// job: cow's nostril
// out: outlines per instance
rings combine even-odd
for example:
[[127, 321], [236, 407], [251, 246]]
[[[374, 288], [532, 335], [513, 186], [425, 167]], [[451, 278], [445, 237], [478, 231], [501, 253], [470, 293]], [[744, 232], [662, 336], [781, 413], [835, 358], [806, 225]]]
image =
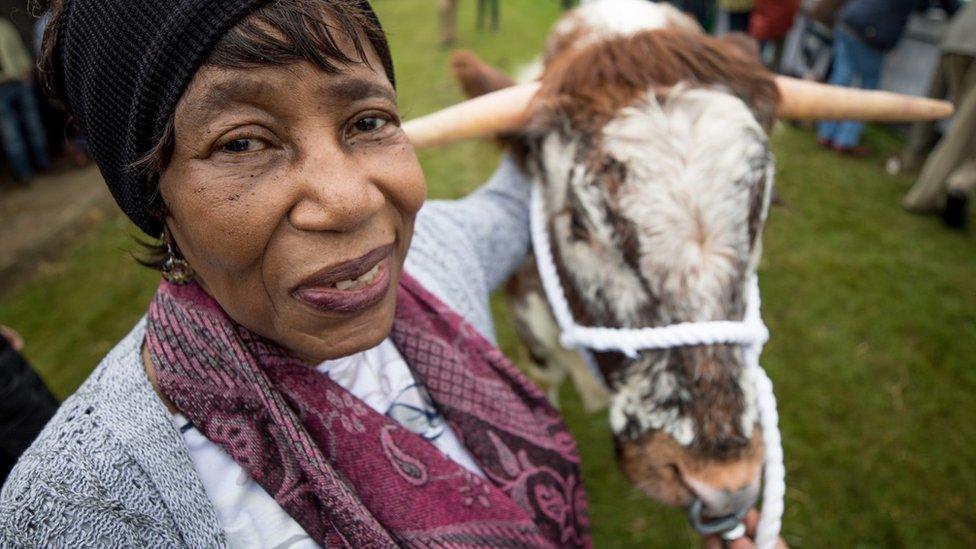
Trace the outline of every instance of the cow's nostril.
[[700, 481], [691, 476], [683, 475], [682, 480], [704, 505], [703, 513], [708, 516], [719, 517], [743, 513], [754, 505], [758, 497], [760, 482], [758, 474], [748, 485], [732, 489], [715, 487]]
[[670, 472], [672, 478], [676, 480], [681, 480], [683, 476], [677, 464], [675, 463], [668, 463], [663, 467]]

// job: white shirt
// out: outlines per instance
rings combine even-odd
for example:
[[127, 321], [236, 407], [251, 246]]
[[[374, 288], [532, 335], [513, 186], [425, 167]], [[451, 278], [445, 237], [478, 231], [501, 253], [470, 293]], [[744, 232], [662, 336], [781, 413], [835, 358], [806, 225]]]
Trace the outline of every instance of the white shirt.
[[[305, 549], [319, 547], [298, 523], [220, 447], [210, 441], [181, 414], [175, 414], [172, 419], [179, 429], [203, 485], [216, 510], [218, 520], [226, 535], [230, 548], [276, 548]], [[325, 362], [316, 368], [376, 411], [388, 416], [429, 441], [452, 460], [484, 478], [483, 473], [434, 406], [426, 390], [417, 383], [403, 358], [391, 340], [386, 339], [376, 347], [344, 358]]]

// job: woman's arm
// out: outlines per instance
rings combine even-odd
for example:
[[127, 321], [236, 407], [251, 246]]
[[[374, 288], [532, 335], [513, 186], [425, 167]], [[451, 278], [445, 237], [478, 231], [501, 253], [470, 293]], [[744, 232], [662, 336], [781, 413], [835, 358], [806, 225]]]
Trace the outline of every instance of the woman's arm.
[[531, 182], [510, 158], [505, 157], [487, 183], [467, 197], [457, 200], [432, 200], [426, 204], [418, 215], [413, 240], [405, 269], [424, 286], [470, 322], [490, 340], [494, 342], [494, 333], [488, 298], [491, 292], [503, 283], [525, 258], [529, 247], [528, 211]]
[[487, 183], [465, 198], [452, 201], [432, 201], [431, 206], [439, 210], [439, 214], [449, 218], [465, 236], [483, 272], [489, 291], [494, 291], [521, 265], [529, 250], [529, 205], [532, 182], [510, 157], [504, 155], [498, 167]]

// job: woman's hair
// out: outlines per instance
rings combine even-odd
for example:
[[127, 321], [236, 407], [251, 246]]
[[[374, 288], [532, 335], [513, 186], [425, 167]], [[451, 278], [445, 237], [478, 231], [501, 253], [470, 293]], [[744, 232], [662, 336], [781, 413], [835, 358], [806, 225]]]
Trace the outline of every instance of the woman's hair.
[[[224, 35], [210, 53], [203, 66], [229, 68], [250, 68], [272, 65], [283, 65], [305, 61], [328, 73], [337, 73], [350, 63], [369, 63], [366, 50], [368, 44], [378, 56], [387, 77], [395, 86], [395, 80], [390, 49], [381, 25], [365, 0], [273, 0], [248, 16]], [[59, 68], [56, 64], [56, 52], [65, 0], [50, 0], [51, 20], [45, 30], [39, 64], [45, 89], [53, 99], [70, 113], [70, 108], [58, 74]], [[144, 171], [149, 177], [156, 178], [169, 165], [175, 144], [174, 117], [171, 113], [158, 140], [147, 153], [133, 165], [132, 169]], [[147, 250], [145, 256], [137, 259], [144, 265], [159, 269], [166, 254], [166, 248], [156, 243], [139, 241]], [[354, 56], [348, 53], [339, 45], [348, 42], [355, 50]], [[161, 210], [160, 219], [167, 213]]]
[[[276, 0], [247, 17], [223, 37], [205, 62], [204, 66], [227, 68], [250, 68], [269, 65], [284, 65], [305, 60], [331, 75], [340, 72], [345, 64], [360, 62], [368, 64], [363, 38], [365, 38], [381, 60], [385, 74], [395, 86], [395, 80], [390, 50], [383, 31], [373, 14], [362, 9], [361, 2], [350, 0]], [[172, 115], [160, 140], [149, 153], [137, 162], [137, 167], [159, 174], [165, 169], [170, 159], [175, 142]], [[355, 58], [351, 57], [338, 46], [343, 37], [350, 40], [355, 50]]]

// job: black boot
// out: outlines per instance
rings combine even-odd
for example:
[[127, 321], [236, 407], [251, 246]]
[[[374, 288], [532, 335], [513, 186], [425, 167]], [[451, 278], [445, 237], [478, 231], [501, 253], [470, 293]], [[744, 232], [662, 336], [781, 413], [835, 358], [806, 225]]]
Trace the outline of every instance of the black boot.
[[945, 209], [942, 214], [942, 218], [946, 225], [950, 227], [959, 229], [967, 227], [968, 222], [968, 205], [969, 199], [968, 194], [964, 191], [956, 189], [948, 190]]

